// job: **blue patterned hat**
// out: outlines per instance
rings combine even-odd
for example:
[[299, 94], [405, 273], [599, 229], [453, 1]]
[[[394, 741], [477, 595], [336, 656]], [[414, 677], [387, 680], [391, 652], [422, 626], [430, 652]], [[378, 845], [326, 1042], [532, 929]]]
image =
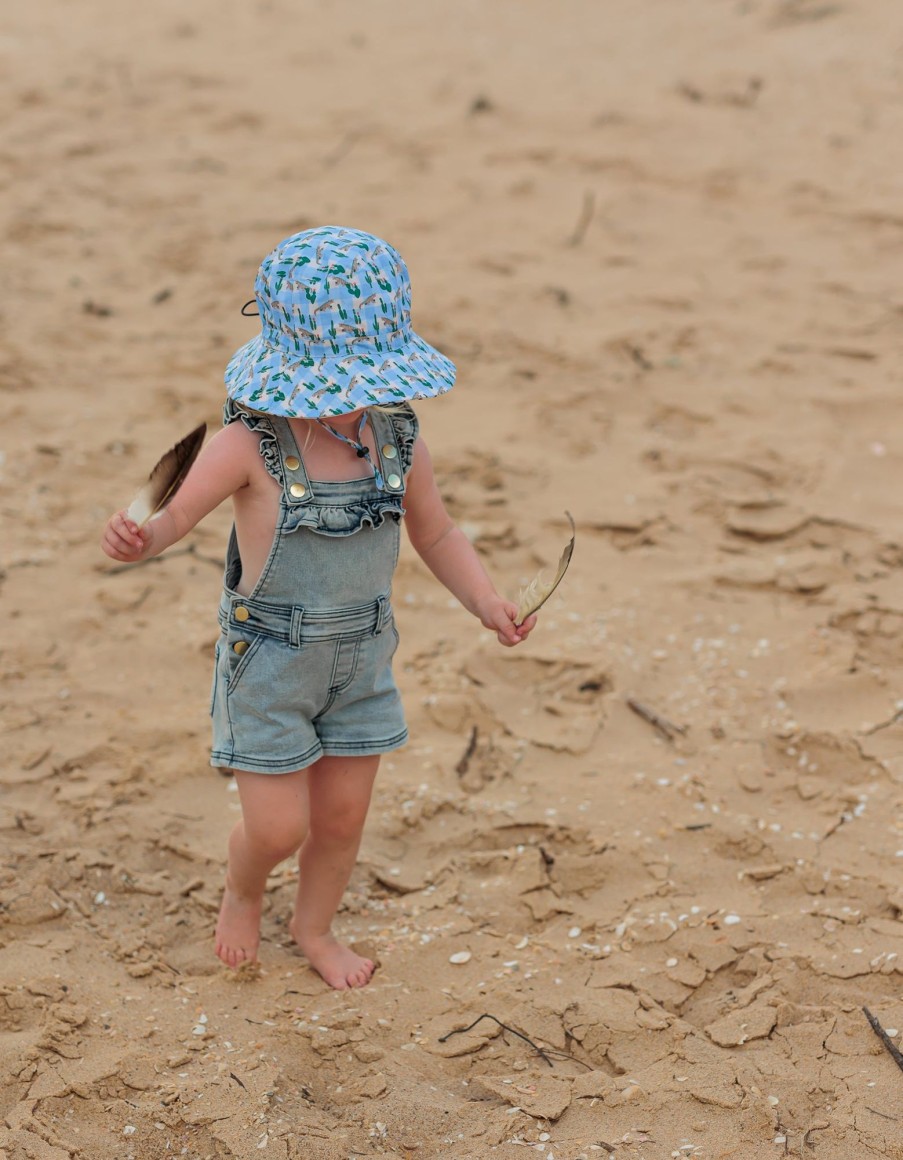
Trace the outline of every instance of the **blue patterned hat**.
[[237, 351], [226, 368], [225, 381], [229, 397], [255, 411], [286, 417], [337, 416], [366, 406], [434, 397], [451, 389], [455, 379], [455, 365], [412, 331], [410, 316], [411, 292], [408, 271], [403, 259], [391, 245], [369, 234], [348, 228], [325, 226], [300, 232], [282, 241], [261, 263], [254, 288], [261, 321], [261, 333]]

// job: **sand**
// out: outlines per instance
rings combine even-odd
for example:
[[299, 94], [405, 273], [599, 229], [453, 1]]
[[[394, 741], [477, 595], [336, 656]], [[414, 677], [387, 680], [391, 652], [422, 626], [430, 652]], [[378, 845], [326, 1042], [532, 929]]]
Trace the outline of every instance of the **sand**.
[[[6, 12], [0, 42], [3, 268], [0, 375], [4, 412], [2, 478], [2, 873], [0, 891], [0, 1155], [11, 1160], [396, 1157], [607, 1158], [903, 1157], [902, 1075], [866, 1022], [864, 1004], [897, 1037], [903, 1027], [903, 701], [903, 448], [899, 428], [903, 8], [894, 0], [692, 0], [349, 3], [34, 0]], [[381, 963], [370, 988], [332, 993], [292, 950], [286, 928], [295, 872], [280, 866], [266, 898], [260, 972], [233, 978], [213, 956], [211, 935], [237, 799], [231, 780], [208, 768], [207, 702], [228, 511], [219, 511], [162, 560], [122, 570], [98, 551], [105, 516], [127, 502], [158, 455], [199, 420], [218, 424], [225, 360], [256, 328], [240, 314], [260, 258], [287, 232], [329, 221], [385, 235], [409, 259], [417, 328], [459, 363], [459, 386], [419, 411], [444, 495], [506, 593], [555, 563], [576, 518], [574, 564], [526, 647], [508, 653], [454, 604], [407, 548], [397, 573], [398, 670], [413, 740], [384, 762], [361, 856], [336, 927]]]

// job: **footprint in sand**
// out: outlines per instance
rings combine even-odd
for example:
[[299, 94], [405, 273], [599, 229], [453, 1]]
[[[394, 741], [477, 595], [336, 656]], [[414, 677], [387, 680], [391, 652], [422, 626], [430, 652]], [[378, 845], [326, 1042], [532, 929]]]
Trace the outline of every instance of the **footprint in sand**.
[[603, 721], [602, 700], [613, 688], [612, 680], [602, 668], [589, 663], [529, 656], [495, 656], [476, 654], [465, 664], [465, 673], [473, 684], [476, 697], [484, 708], [512, 735], [548, 749], [579, 754], [588, 751]]

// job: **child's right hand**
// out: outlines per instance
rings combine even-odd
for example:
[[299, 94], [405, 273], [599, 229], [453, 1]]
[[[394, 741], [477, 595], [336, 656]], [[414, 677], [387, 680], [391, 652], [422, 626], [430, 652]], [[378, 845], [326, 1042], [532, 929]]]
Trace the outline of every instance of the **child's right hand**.
[[102, 550], [113, 559], [127, 563], [137, 561], [145, 552], [152, 537], [151, 529], [146, 526], [140, 529], [134, 521], [128, 518], [126, 510], [122, 510], [111, 517], [105, 528], [101, 543]]

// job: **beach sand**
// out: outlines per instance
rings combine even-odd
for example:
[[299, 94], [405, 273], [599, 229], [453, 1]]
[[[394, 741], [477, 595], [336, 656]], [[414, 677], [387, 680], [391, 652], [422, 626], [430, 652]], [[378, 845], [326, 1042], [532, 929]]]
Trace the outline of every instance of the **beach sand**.
[[[35, 0], [7, 11], [0, 34], [3, 297], [0, 327], [2, 566], [2, 872], [0, 876], [0, 1155], [10, 1160], [413, 1157], [578, 1159], [903, 1157], [902, 1076], [861, 1012], [866, 1005], [894, 1037], [903, 1029], [903, 549], [901, 487], [903, 8], [894, 0], [689, 0], [370, 3], [252, 0], [252, 4]], [[578, 536], [571, 570], [524, 648], [502, 651], [405, 548], [397, 575], [398, 673], [413, 739], [383, 763], [363, 847], [336, 929], [381, 964], [368, 989], [333, 993], [293, 950], [286, 929], [295, 871], [280, 866], [267, 894], [259, 972], [232, 976], [212, 954], [212, 933], [237, 799], [232, 780], [209, 768], [207, 703], [228, 510], [219, 511], [162, 559], [122, 569], [98, 550], [103, 520], [129, 500], [158, 456], [200, 420], [218, 425], [225, 361], [258, 325], [240, 315], [261, 257], [287, 233], [330, 221], [386, 236], [409, 260], [416, 328], [459, 364], [456, 390], [418, 408], [444, 496], [504, 592], [512, 595], [542, 567], [554, 569], [574, 515]]]

